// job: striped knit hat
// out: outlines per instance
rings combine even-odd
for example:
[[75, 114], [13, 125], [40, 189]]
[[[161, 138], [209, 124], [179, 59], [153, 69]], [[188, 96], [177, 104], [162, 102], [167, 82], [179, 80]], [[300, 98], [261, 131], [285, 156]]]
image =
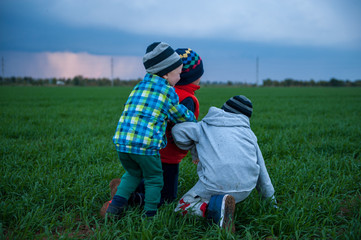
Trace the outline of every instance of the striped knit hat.
[[182, 62], [179, 56], [167, 43], [161, 42], [155, 42], [150, 45], [146, 48], [146, 53], [143, 58], [143, 63], [147, 72], [151, 74], [157, 75], [161, 77], [179, 67], [182, 63]]
[[246, 97], [241, 95], [240, 95], [230, 98], [222, 107], [222, 109], [227, 112], [239, 114], [243, 114], [249, 117], [250, 118], [252, 114], [253, 108], [251, 101]]
[[182, 71], [180, 75], [181, 79], [175, 84], [178, 85], [186, 85], [193, 82], [198, 79], [202, 76], [204, 72], [202, 60], [200, 56], [195, 52], [189, 48], [179, 48], [175, 50], [180, 56], [182, 60], [183, 64], [183, 66]]

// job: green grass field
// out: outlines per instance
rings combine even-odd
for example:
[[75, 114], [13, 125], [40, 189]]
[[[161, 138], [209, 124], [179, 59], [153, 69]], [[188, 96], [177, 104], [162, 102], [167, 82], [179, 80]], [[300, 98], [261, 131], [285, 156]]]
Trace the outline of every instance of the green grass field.
[[[256, 191], [236, 206], [236, 233], [232, 234], [193, 216], [182, 217], [172, 212], [176, 204], [162, 206], [157, 217], [150, 221], [140, 218], [141, 209], [131, 209], [118, 223], [102, 219], [99, 215], [99, 208], [110, 198], [109, 181], [124, 174], [111, 141], [123, 106], [132, 88], [24, 87], [0, 87], [0, 117], [1, 125], [0, 152], [1, 156], [0, 189], [0, 239], [237, 239], [361, 239], [361, 139], [361, 88], [259, 88], [203, 87], [197, 93], [201, 108], [200, 119], [206, 114], [210, 105], [219, 107], [231, 96], [242, 94], [252, 99], [254, 109], [251, 126], [256, 135], [275, 189], [280, 208], [276, 211], [261, 201]], [[180, 165], [179, 198], [197, 181], [195, 165], [187, 157]]]

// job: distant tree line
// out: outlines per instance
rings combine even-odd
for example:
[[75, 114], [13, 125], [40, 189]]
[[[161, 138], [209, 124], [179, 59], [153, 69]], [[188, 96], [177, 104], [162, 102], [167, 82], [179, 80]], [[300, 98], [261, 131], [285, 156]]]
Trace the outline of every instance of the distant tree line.
[[274, 80], [269, 79], [263, 80], [263, 86], [270, 87], [361, 87], [361, 78], [360, 80], [352, 81], [346, 80], [346, 81], [334, 78], [332, 78], [328, 81], [320, 80], [322, 81], [316, 81], [312, 80], [312, 79], [308, 81], [296, 80], [289, 78], [286, 79], [282, 81]]
[[[111, 80], [107, 78], [88, 78], [80, 75], [72, 78], [57, 78], [39, 79], [35, 79], [31, 77], [0, 77], [0, 85], [12, 85], [35, 86], [134, 86], [143, 79], [139, 78], [134, 80], [122, 80], [118, 78]], [[319, 81], [309, 80], [310, 81], [299, 80], [295, 80], [291, 78], [286, 79], [281, 81], [277, 80], [273, 80], [268, 78], [268, 79], [263, 80], [263, 86], [266, 87], [361, 87], [361, 80], [352, 81], [346, 80], [346, 81], [334, 78], [332, 78], [328, 81], [323, 80]], [[207, 81], [202, 81], [201, 84], [206, 85], [218, 85], [235, 86], [254, 87], [258, 85], [250, 83], [235, 82], [229, 81], [225, 82], [217, 81], [213, 82]]]
[[118, 78], [111, 80], [107, 78], [87, 78], [80, 75], [73, 78], [59, 78], [39, 79], [35, 79], [31, 77], [5, 77], [7, 78], [0, 77], [0, 85], [17, 85], [46, 86], [135, 86], [142, 79], [130, 80], [122, 80]]

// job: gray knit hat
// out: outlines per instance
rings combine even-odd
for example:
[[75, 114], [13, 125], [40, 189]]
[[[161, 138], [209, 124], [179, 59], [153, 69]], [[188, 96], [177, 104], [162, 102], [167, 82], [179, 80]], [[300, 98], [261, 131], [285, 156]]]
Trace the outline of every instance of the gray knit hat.
[[167, 43], [161, 42], [155, 42], [150, 45], [146, 48], [146, 53], [143, 58], [143, 63], [147, 72], [151, 74], [155, 74], [161, 77], [177, 68], [182, 65], [182, 61], [180, 57]]
[[227, 112], [239, 114], [243, 114], [249, 117], [250, 118], [252, 114], [253, 108], [251, 101], [246, 97], [242, 95], [237, 95], [239, 96], [235, 96], [226, 101], [227, 102], [223, 104], [222, 109]]

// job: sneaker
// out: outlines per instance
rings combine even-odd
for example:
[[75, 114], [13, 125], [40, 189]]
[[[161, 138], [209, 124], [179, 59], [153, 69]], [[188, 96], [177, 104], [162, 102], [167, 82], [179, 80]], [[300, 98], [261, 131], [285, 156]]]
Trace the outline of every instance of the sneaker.
[[[117, 188], [121, 181], [121, 179], [112, 179], [109, 184], [110, 189], [111, 193], [111, 198], [109, 199], [113, 199], [114, 195], [116, 194]], [[100, 216], [104, 218], [105, 218], [106, 214], [106, 212], [109, 206], [112, 201], [112, 200], [105, 202], [100, 210]]]
[[[143, 206], [144, 204], [144, 197], [142, 197], [142, 194], [138, 193], [132, 193], [132, 194], [129, 200], [128, 201], [128, 205], [133, 206]], [[105, 218], [107, 211], [108, 208], [112, 201], [112, 200], [105, 202], [100, 210], [100, 216], [104, 218]]]
[[141, 216], [144, 218], [152, 219], [156, 214], [158, 212], [155, 210], [147, 210], [149, 211], [145, 211], [145, 213]]
[[126, 199], [117, 195], [115, 195], [108, 206], [108, 207], [106, 211], [107, 216], [114, 217], [118, 217], [118, 218], [122, 217], [127, 208], [128, 204]]
[[235, 231], [234, 227], [233, 218], [234, 220], [235, 201], [234, 197], [230, 195], [226, 194], [227, 195], [213, 195], [210, 200], [208, 204], [207, 211], [207, 218], [212, 220], [222, 228], [226, 229], [230, 229], [230, 227], [233, 233]]

